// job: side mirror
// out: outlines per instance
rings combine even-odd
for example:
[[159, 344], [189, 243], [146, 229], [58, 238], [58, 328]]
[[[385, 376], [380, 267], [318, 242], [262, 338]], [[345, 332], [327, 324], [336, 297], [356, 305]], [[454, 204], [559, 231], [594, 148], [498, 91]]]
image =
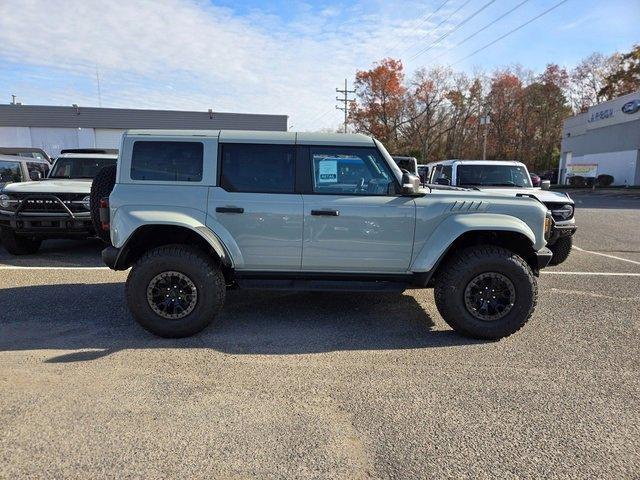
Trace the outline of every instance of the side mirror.
[[542, 180], [541, 183], [541, 189], [544, 190], [549, 190], [550, 188], [551, 183], [550, 180]]
[[435, 183], [439, 185], [443, 185], [450, 186], [451, 184], [451, 180], [447, 178], [441, 177], [442, 178], [437, 178], [435, 181]]
[[29, 172], [30, 179], [33, 181], [38, 181], [42, 179], [42, 175], [40, 171], [38, 171], [34, 170], [34, 171]]
[[417, 176], [405, 171], [402, 176], [402, 186], [401, 193], [404, 195], [414, 195], [419, 194], [420, 186], [420, 178]]

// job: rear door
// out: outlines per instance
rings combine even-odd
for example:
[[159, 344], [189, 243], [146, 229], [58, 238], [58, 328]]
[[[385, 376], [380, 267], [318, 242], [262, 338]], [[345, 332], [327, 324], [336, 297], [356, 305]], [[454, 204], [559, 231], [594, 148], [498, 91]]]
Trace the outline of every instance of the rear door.
[[305, 163], [310, 180], [310, 185], [304, 195], [304, 234], [302, 264], [302, 271], [337, 272], [404, 273], [409, 268], [412, 252], [415, 221], [415, 203], [411, 197], [396, 196], [397, 182], [385, 160], [376, 147], [336, 147], [312, 145], [300, 148], [301, 153], [306, 159]]
[[208, 214], [225, 228], [236, 243], [242, 256], [243, 264], [237, 269], [255, 271], [265, 270], [300, 271], [302, 250], [303, 216], [302, 195], [295, 193], [295, 144], [219, 143], [218, 186], [210, 188], [208, 204]]

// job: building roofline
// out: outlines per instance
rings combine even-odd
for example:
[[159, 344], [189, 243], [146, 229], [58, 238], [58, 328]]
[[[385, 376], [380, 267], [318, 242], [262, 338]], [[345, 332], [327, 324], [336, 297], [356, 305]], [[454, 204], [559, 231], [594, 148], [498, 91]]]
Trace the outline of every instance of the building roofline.
[[161, 110], [112, 108], [71, 106], [23, 105], [0, 104], [0, 126], [15, 127], [99, 128], [112, 129], [204, 129], [217, 130], [221, 128], [230, 129], [247, 129], [287, 131], [288, 115], [203, 111]]

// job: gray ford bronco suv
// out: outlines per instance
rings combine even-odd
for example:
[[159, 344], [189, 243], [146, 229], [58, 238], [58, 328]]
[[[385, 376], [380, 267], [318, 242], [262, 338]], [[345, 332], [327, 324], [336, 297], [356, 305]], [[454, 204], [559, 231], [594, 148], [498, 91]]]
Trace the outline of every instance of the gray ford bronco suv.
[[232, 131], [127, 131], [123, 137], [117, 168], [97, 175], [91, 197], [100, 197], [99, 222], [110, 235], [111, 244], [101, 253], [105, 263], [114, 270], [131, 269], [126, 284], [126, 299], [133, 316], [145, 329], [164, 337], [187, 337], [205, 328], [222, 308], [228, 288], [354, 291], [390, 291], [434, 287], [436, 304], [444, 320], [462, 335], [495, 340], [517, 332], [531, 316], [536, 304], [537, 288], [536, 277], [552, 256], [544, 244], [554, 221], [543, 204], [529, 197], [510, 197], [458, 188], [434, 190], [420, 188], [418, 177], [401, 171], [380, 142], [366, 135]]

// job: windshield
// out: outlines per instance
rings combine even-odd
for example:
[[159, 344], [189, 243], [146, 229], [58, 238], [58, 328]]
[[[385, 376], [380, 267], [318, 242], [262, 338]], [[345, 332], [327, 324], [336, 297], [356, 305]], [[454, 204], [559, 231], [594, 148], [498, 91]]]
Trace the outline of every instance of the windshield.
[[532, 188], [529, 176], [525, 167], [517, 165], [493, 165], [481, 164], [477, 165], [465, 164], [457, 166], [457, 177], [456, 184], [459, 186], [487, 186]]
[[91, 179], [104, 167], [116, 164], [116, 159], [110, 158], [59, 158], [56, 162], [48, 178], [86, 179]]

